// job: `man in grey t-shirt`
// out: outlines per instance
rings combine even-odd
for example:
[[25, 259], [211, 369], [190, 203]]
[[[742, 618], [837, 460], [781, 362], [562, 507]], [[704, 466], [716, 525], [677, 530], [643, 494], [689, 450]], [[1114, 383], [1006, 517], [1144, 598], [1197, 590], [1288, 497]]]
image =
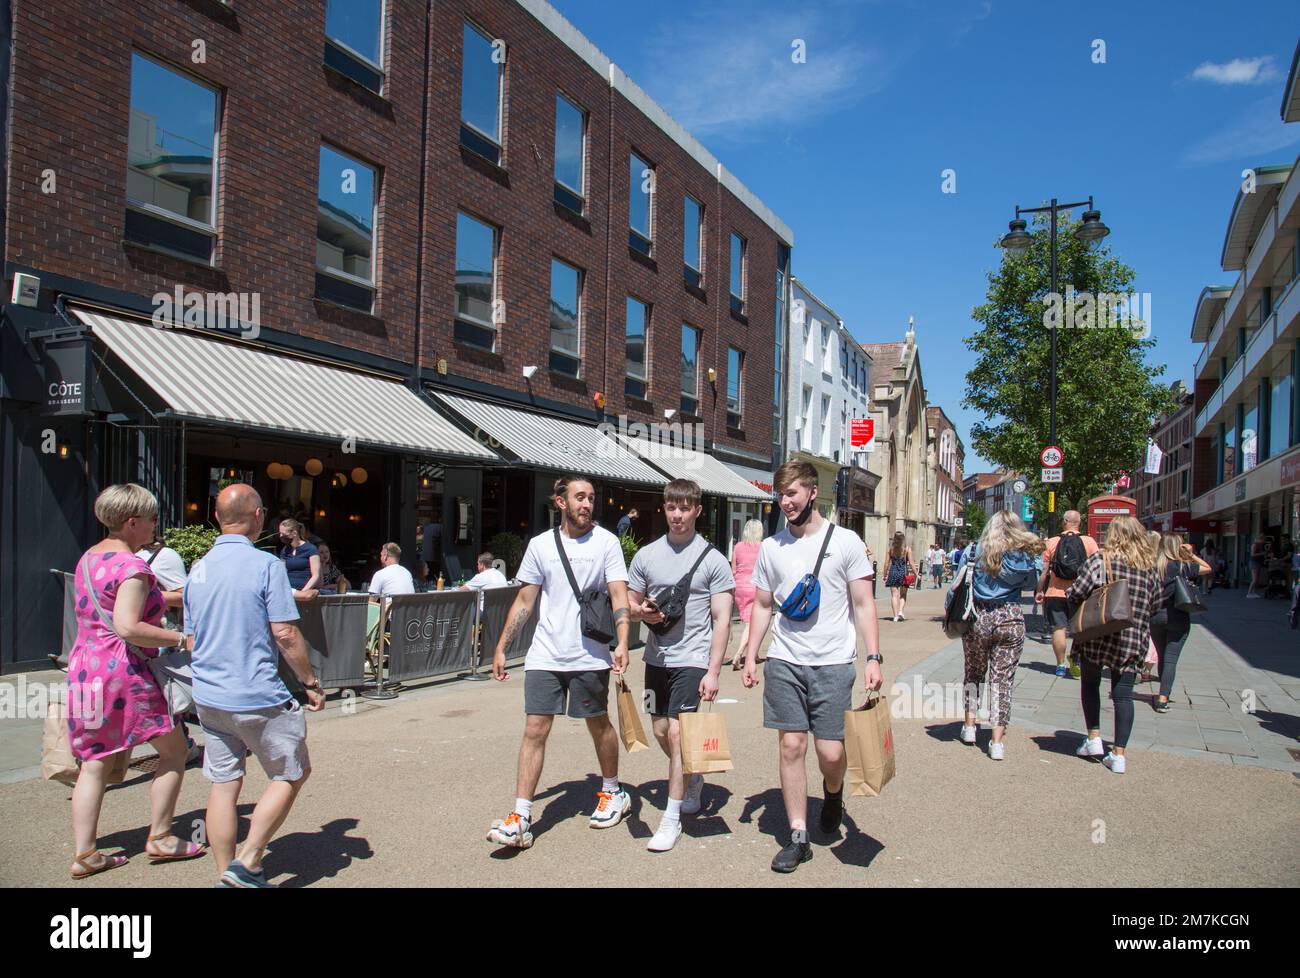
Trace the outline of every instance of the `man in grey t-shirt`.
[[[702, 511], [700, 486], [692, 480], [673, 480], [664, 487], [664, 513], [669, 525], [669, 534], [638, 550], [629, 569], [629, 602], [632, 614], [650, 626], [644, 655], [646, 695], [656, 737], [669, 759], [668, 800], [663, 822], [646, 847], [651, 851], [671, 850], [681, 832], [680, 815], [699, 812], [704, 776], [693, 775], [688, 793], [682, 763], [678, 714], [697, 710], [701, 698], [710, 701], [717, 696], [721, 664], [728, 644], [735, 582], [727, 559], [696, 533], [695, 524]], [[667, 622], [661, 603], [687, 573], [691, 572], [685, 610], [675, 622]]]

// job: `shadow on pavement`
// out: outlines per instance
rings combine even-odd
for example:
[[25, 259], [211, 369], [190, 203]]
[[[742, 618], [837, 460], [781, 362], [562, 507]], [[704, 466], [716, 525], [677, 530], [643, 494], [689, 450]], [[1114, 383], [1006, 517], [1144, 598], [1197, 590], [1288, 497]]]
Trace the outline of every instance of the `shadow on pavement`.
[[959, 720], [930, 725], [925, 728], [928, 735], [934, 739], [945, 742], [959, 742], [960, 730], [963, 725], [963, 720]]
[[1018, 664], [1020, 668], [1055, 676], [1056, 668], [1055, 662], [1050, 663], [1033, 661], [1028, 662], [1022, 661]]
[[347, 835], [360, 824], [356, 818], [337, 819], [322, 826], [320, 832], [298, 832], [274, 839], [268, 847], [264, 865], [269, 880], [285, 872], [291, 876], [278, 884], [283, 887], [295, 888], [308, 886], [324, 878], [333, 877], [351, 864], [354, 859], [369, 859], [374, 853], [367, 839]]
[[[869, 867], [872, 862], [884, 849], [883, 844], [860, 830], [855, 821], [846, 811], [843, 826], [845, 838], [840, 844], [831, 847], [831, 851], [838, 860], [845, 864], [865, 868]], [[810, 821], [814, 817], [810, 811]], [[813, 826], [817, 823], [812, 821]]]
[[[1042, 751], [1064, 756], [1075, 757], [1075, 752], [1084, 736], [1083, 732], [1063, 730], [1058, 730], [1051, 735], [1043, 734], [1029, 737]], [[1101, 758], [1086, 758], [1092, 761], [1099, 762]]]
[[1265, 731], [1294, 739], [1300, 737], [1300, 718], [1290, 714], [1258, 710], [1248, 715], [1254, 717]]
[[[145, 846], [149, 833], [148, 819], [149, 813], [147, 797], [143, 802], [140, 812], [142, 823], [139, 828], [127, 829], [99, 837], [98, 844], [100, 849], [121, 848], [125, 854], [133, 857], [139, 855], [147, 859]], [[179, 813], [173, 819], [172, 829], [174, 834], [186, 841], [197, 842], [196, 834], [198, 827], [195, 823], [202, 823], [206, 818], [206, 808], [198, 808], [185, 813]], [[246, 833], [254, 804], [250, 802], [237, 806], [238, 816], [237, 838], [242, 838]]]

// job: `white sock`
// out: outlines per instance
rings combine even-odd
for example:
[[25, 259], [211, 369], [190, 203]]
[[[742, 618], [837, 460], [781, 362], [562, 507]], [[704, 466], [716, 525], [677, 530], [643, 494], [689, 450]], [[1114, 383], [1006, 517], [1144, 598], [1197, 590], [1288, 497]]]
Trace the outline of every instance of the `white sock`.
[[602, 783], [602, 791], [606, 793], [613, 794], [617, 793], [620, 788], [618, 777], [616, 776], [611, 778], [603, 778]]
[[533, 802], [531, 799], [517, 798], [514, 807], [514, 812], [522, 816], [527, 819], [531, 820], [531, 813]]
[[683, 800], [677, 800], [669, 798], [664, 816], [664, 821], [679, 821]]

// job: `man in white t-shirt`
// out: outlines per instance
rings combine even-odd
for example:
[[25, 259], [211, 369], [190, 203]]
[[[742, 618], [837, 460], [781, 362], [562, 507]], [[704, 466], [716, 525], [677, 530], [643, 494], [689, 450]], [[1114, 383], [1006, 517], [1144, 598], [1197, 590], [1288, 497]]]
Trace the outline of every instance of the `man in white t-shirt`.
[[[621, 675], [627, 669], [629, 621], [627, 572], [618, 538], [594, 522], [595, 491], [590, 478], [574, 474], [555, 480], [553, 499], [561, 518], [560, 528], [537, 535], [529, 543], [516, 578], [523, 584], [511, 607], [493, 658], [493, 677], [502, 682], [509, 678], [505, 665], [506, 651], [530, 616], [540, 593], [538, 623], [525, 660], [525, 729], [519, 755], [515, 806], [506, 819], [494, 821], [486, 838], [497, 845], [521, 848], [532, 846], [532, 800], [541, 776], [546, 743], [556, 714], [585, 720], [593, 740], [603, 780], [589, 824], [595, 829], [617, 826], [631, 810], [631, 798], [618, 781], [619, 739], [608, 717], [609, 672]], [[583, 635], [581, 609], [573, 584], [580, 593], [607, 592], [617, 644], [611, 656], [607, 641]]]
[[489, 552], [484, 552], [478, 556], [476, 565], [477, 573], [465, 584], [459, 589], [465, 589], [481, 590], [485, 588], [506, 586], [510, 583], [502, 572], [493, 567], [494, 556]]
[[[877, 620], [869, 582], [873, 572], [860, 539], [848, 529], [837, 529], [817, 512], [818, 473], [811, 463], [790, 460], [776, 471], [773, 482], [788, 526], [763, 541], [753, 574], [755, 590], [743, 682], [748, 689], [758, 684], [757, 653], [775, 614], [775, 627], [765, 666], [764, 726], [779, 731], [780, 779], [792, 840], [773, 860], [772, 870], [789, 873], [813, 857], [807, 831], [806, 758], [808, 731], [812, 731], [825, 793], [819, 825], [826, 836], [837, 832], [843, 816], [843, 781], [847, 767], [844, 745], [844, 712], [851, 708], [858, 637], [867, 650], [864, 681], [867, 690], [879, 689], [882, 683]], [[779, 612], [807, 575], [813, 573], [824, 546], [824, 555], [817, 577], [821, 595], [816, 609], [801, 621]]]
[[372, 597], [381, 600], [386, 597], [415, 593], [414, 580], [409, 570], [400, 564], [401, 550], [398, 544], [391, 542], [382, 545], [379, 557], [382, 568], [374, 574], [369, 584], [369, 592]]

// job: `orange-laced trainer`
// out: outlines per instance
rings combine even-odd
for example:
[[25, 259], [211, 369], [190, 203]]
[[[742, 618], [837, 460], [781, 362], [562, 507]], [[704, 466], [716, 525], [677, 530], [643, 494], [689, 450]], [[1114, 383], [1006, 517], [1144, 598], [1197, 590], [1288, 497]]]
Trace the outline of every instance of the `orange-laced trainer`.
[[516, 812], [512, 811], [505, 820], [494, 821], [486, 837], [488, 841], [498, 845], [522, 848], [529, 848], [533, 842], [533, 837], [530, 831], [530, 820]]
[[617, 792], [610, 792], [602, 790], [597, 793], [597, 804], [590, 818], [590, 825], [594, 828], [606, 828], [618, 825], [628, 813], [631, 807], [631, 801], [626, 791], [621, 786]]

